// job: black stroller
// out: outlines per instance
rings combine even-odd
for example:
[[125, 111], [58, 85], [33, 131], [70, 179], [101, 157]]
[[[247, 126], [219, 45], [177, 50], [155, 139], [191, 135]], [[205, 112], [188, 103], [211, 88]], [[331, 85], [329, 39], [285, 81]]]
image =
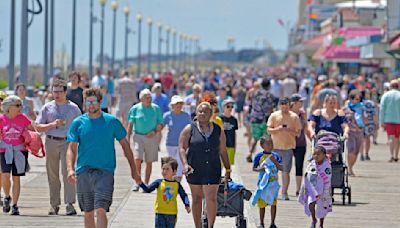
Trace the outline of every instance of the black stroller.
[[[221, 183], [219, 186], [217, 196], [217, 216], [226, 217], [236, 217], [236, 227], [241, 228], [247, 228], [247, 221], [243, 214], [244, 208], [244, 200], [248, 201], [251, 197], [252, 193], [248, 190], [243, 187], [232, 189], [228, 188], [229, 183]], [[207, 213], [205, 207], [205, 200], [203, 200], [202, 225], [203, 228], [208, 228], [208, 224]]]
[[[327, 155], [331, 161], [332, 172], [331, 181], [331, 190], [332, 198], [335, 194], [342, 195], [342, 204], [345, 205], [346, 203], [346, 195], [348, 200], [348, 204], [351, 204], [351, 188], [348, 181], [348, 168], [345, 161], [344, 152], [344, 138], [337, 134], [336, 133], [322, 130], [317, 135], [316, 139], [315, 144], [323, 146], [327, 151]], [[334, 189], [339, 189], [341, 192], [335, 193]]]

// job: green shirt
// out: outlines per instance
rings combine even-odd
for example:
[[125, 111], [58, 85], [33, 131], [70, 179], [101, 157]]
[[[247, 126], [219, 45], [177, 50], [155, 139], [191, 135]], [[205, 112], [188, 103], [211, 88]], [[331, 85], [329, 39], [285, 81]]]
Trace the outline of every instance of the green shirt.
[[162, 113], [158, 105], [152, 103], [150, 107], [145, 107], [141, 104], [143, 103], [138, 103], [131, 108], [128, 114], [128, 119], [129, 123], [132, 123], [134, 127], [133, 130], [134, 133], [141, 134], [145, 135], [152, 131], [156, 130], [157, 125], [162, 124], [163, 120]]

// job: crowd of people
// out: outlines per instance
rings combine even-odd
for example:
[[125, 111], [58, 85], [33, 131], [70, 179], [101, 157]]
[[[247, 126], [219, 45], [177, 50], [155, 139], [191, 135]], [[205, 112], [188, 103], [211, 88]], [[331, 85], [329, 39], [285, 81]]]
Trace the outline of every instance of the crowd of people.
[[[88, 76], [77, 72], [70, 72], [68, 81], [60, 77], [54, 77], [46, 91], [35, 90], [32, 97], [27, 97], [27, 87], [20, 83], [16, 87], [14, 96], [0, 92], [1, 108], [0, 122], [1, 146], [0, 151], [3, 212], [19, 216], [18, 201], [20, 190], [20, 177], [29, 171], [28, 155], [24, 135], [31, 130], [45, 134], [46, 168], [50, 193], [48, 215], [57, 215], [62, 204], [60, 194], [62, 184], [64, 189], [64, 202], [67, 215], [76, 215], [75, 203], [77, 197], [79, 206], [84, 213], [85, 227], [107, 227], [107, 212], [112, 202], [114, 173], [116, 167], [115, 140], [119, 141], [130, 167], [131, 176], [134, 181], [133, 191], [151, 192], [157, 189], [156, 208], [156, 227], [174, 227], [177, 220], [176, 197], [180, 195], [188, 212], [192, 213], [195, 226], [201, 228], [201, 215], [204, 198], [208, 217], [209, 227], [213, 226], [217, 211], [217, 193], [222, 171], [226, 182], [230, 177], [231, 166], [235, 164], [237, 130], [243, 126], [248, 147], [246, 159], [261, 176], [265, 174], [264, 161], [270, 160], [275, 168], [267, 181], [277, 181], [279, 169], [282, 176], [281, 200], [289, 200], [288, 190], [293, 159], [295, 160], [296, 196], [304, 196], [304, 167], [307, 144], [322, 131], [334, 132], [346, 139], [349, 174], [355, 177], [354, 167], [357, 160], [366, 161], [373, 159], [370, 155], [371, 142], [375, 144], [379, 128], [384, 126], [390, 146], [390, 162], [397, 162], [400, 148], [400, 81], [395, 79], [388, 82], [383, 74], [343, 75], [319, 75], [313, 70], [288, 70], [281, 72], [245, 68], [238, 70], [213, 70], [202, 72], [164, 73], [134, 78], [125, 70], [116, 79], [110, 70], [105, 76], [99, 68], [90, 81]], [[315, 227], [319, 217], [321, 227], [327, 213], [319, 213], [321, 195], [317, 195], [313, 201], [304, 202], [307, 214], [312, 217], [311, 227]], [[330, 178], [328, 157], [324, 148], [316, 144], [312, 166], [329, 168], [321, 171], [322, 176]], [[162, 179], [151, 182], [153, 163], [159, 161], [159, 152], [164, 132], [168, 157], [162, 159]], [[260, 209], [260, 227], [264, 227], [265, 206], [272, 205], [270, 227], [275, 227], [276, 205], [278, 195], [276, 192], [271, 203], [258, 199], [257, 204]], [[191, 204], [180, 182], [185, 175], [191, 191]], [[253, 156], [259, 141], [263, 151]], [[173, 201], [173, 208], [168, 207], [165, 201]], [[145, 173], [142, 181], [142, 162], [145, 166]], [[330, 182], [324, 181], [324, 191]], [[59, 178], [60, 169], [63, 181]]]

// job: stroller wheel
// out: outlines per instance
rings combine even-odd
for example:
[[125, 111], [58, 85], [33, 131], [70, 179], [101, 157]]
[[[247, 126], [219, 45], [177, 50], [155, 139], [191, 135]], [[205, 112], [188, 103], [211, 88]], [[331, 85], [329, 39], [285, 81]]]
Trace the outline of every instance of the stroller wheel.
[[344, 187], [342, 190], [342, 205], [345, 205], [346, 201], [346, 190]]
[[247, 226], [247, 222], [245, 218], [240, 217], [236, 217], [236, 227], [241, 228], [246, 228]]
[[348, 200], [348, 204], [351, 204], [351, 187], [348, 187], [348, 194], [347, 192]]

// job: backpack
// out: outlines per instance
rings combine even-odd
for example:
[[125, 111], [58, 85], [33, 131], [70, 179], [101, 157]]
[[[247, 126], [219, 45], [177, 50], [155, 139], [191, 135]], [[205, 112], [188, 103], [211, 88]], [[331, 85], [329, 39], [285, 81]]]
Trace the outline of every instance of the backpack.
[[[44, 146], [40, 133], [39, 133], [35, 131], [25, 130], [23, 133], [23, 137], [25, 141], [26, 149], [28, 149], [32, 155], [33, 155], [39, 158], [44, 158], [45, 156], [45, 151]], [[41, 149], [41, 154], [40, 152]]]

